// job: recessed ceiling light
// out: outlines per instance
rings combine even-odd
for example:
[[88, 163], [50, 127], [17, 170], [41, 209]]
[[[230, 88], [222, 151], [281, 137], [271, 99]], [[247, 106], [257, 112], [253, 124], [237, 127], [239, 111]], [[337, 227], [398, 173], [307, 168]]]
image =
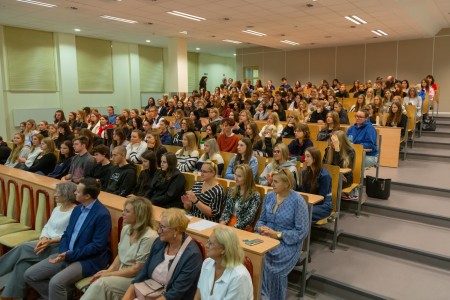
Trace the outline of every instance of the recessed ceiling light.
[[232, 55], [236, 56], [236, 52], [235, 54]]
[[186, 34], [187, 36], [188, 32], [186, 31], [182, 31], [178, 33], [182, 34]]
[[354, 15], [350, 16], [345, 16], [346, 19], [358, 25], [365, 24], [367, 24], [367, 22], [359, 17]]
[[372, 30], [371, 32], [379, 36], [387, 36], [388, 34], [381, 30]]
[[166, 13], [185, 18], [196, 21], [202, 21], [206, 20], [205, 18], [193, 15], [192, 15], [177, 11], [171, 11]]
[[382, 34], [377, 31], [373, 30], [371, 32], [379, 36], [382, 36]]
[[222, 41], [232, 43], [238, 44], [241, 44], [243, 42], [232, 40], [226, 39]]
[[151, 40], [147, 40], [144, 42], [149, 43], [151, 42]]
[[299, 43], [297, 42], [292, 41], [288, 40], [281, 40], [283, 41], [279, 41], [286, 44], [295, 45], [299, 45]]
[[80, 32], [82, 30], [78, 28], [75, 28], [74, 31], [76, 32]]
[[197, 47], [196, 50], [199, 51], [201, 49]]
[[21, 2], [31, 4], [47, 7], [52, 8], [52, 7], [56, 7], [58, 5], [52, 4], [41, 2], [30, 0], [18, 0], [16, 1]]
[[137, 21], [125, 19], [111, 16], [105, 15], [101, 16], [100, 17], [102, 18], [116, 21], [128, 23], [133, 24], [138, 23]]
[[246, 29], [248, 30], [242, 30], [242, 32], [258, 36], [266, 36], [266, 34], [265, 33], [261, 33], [256, 31], [250, 30]]

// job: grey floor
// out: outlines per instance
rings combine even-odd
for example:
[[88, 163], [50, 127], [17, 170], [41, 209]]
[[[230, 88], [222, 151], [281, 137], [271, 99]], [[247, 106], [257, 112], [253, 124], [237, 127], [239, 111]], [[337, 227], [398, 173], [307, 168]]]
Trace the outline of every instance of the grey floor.
[[[345, 240], [361, 237], [380, 243], [388, 247], [366, 246], [359, 246], [357, 241], [346, 244], [341, 242], [335, 252], [330, 251], [328, 241], [318, 239], [312, 243], [312, 261], [310, 265], [315, 274], [357, 289], [378, 295], [383, 299], [434, 299], [450, 299], [450, 268], [447, 267], [450, 261], [450, 136], [425, 134], [416, 145], [415, 152], [445, 157], [422, 158], [416, 154], [405, 161], [399, 161], [399, 168], [380, 167], [379, 177], [390, 178], [394, 182], [389, 200], [372, 199], [363, 194], [364, 202], [369, 206], [382, 209], [379, 211], [400, 211], [411, 215], [407, 218], [398, 217], [380, 212], [364, 211], [359, 218], [351, 211], [343, 211], [338, 228], [345, 233]], [[307, 296], [303, 299], [360, 299], [357, 297], [343, 297], [339, 294], [334, 294], [325, 288], [314, 297]], [[419, 259], [415, 260], [407, 255], [393, 255], [387, 248], [397, 248], [420, 252]], [[431, 225], [419, 218], [415, 221], [414, 214], [423, 214], [441, 219], [439, 225]], [[423, 252], [423, 257], [437, 256], [445, 263], [432, 265], [420, 257]], [[297, 291], [288, 290], [288, 299], [297, 299]], [[366, 170], [366, 175], [375, 176], [375, 169]], [[446, 126], [439, 131], [450, 131], [450, 126]], [[450, 124], [450, 119], [443, 121]]]

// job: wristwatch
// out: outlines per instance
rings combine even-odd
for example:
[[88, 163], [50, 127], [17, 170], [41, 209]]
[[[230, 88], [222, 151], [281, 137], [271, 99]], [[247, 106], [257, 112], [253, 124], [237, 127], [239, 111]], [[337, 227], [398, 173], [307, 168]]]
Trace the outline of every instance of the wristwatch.
[[282, 239], [282, 232], [277, 232], [276, 236], [277, 234], [277, 239], [280, 240]]

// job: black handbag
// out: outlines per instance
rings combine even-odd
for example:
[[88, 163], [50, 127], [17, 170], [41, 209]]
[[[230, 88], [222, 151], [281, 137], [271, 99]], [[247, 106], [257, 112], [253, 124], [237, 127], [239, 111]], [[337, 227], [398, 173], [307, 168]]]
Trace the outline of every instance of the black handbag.
[[436, 122], [434, 118], [429, 116], [423, 121], [422, 130], [425, 131], [436, 131]]
[[386, 200], [388, 199], [390, 195], [391, 183], [391, 179], [384, 179], [371, 176], [367, 175], [366, 178], [366, 193], [368, 197], [381, 199]]

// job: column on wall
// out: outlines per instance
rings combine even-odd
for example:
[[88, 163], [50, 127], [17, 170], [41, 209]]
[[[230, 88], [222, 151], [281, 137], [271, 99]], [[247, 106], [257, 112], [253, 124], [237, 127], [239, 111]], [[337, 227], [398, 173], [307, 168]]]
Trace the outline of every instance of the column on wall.
[[188, 92], [188, 70], [187, 47], [187, 39], [179, 37], [174, 37], [169, 39], [168, 46], [168, 69], [167, 67], [168, 74], [167, 78], [170, 78], [169, 82], [166, 83], [166, 91], [173, 93]]

